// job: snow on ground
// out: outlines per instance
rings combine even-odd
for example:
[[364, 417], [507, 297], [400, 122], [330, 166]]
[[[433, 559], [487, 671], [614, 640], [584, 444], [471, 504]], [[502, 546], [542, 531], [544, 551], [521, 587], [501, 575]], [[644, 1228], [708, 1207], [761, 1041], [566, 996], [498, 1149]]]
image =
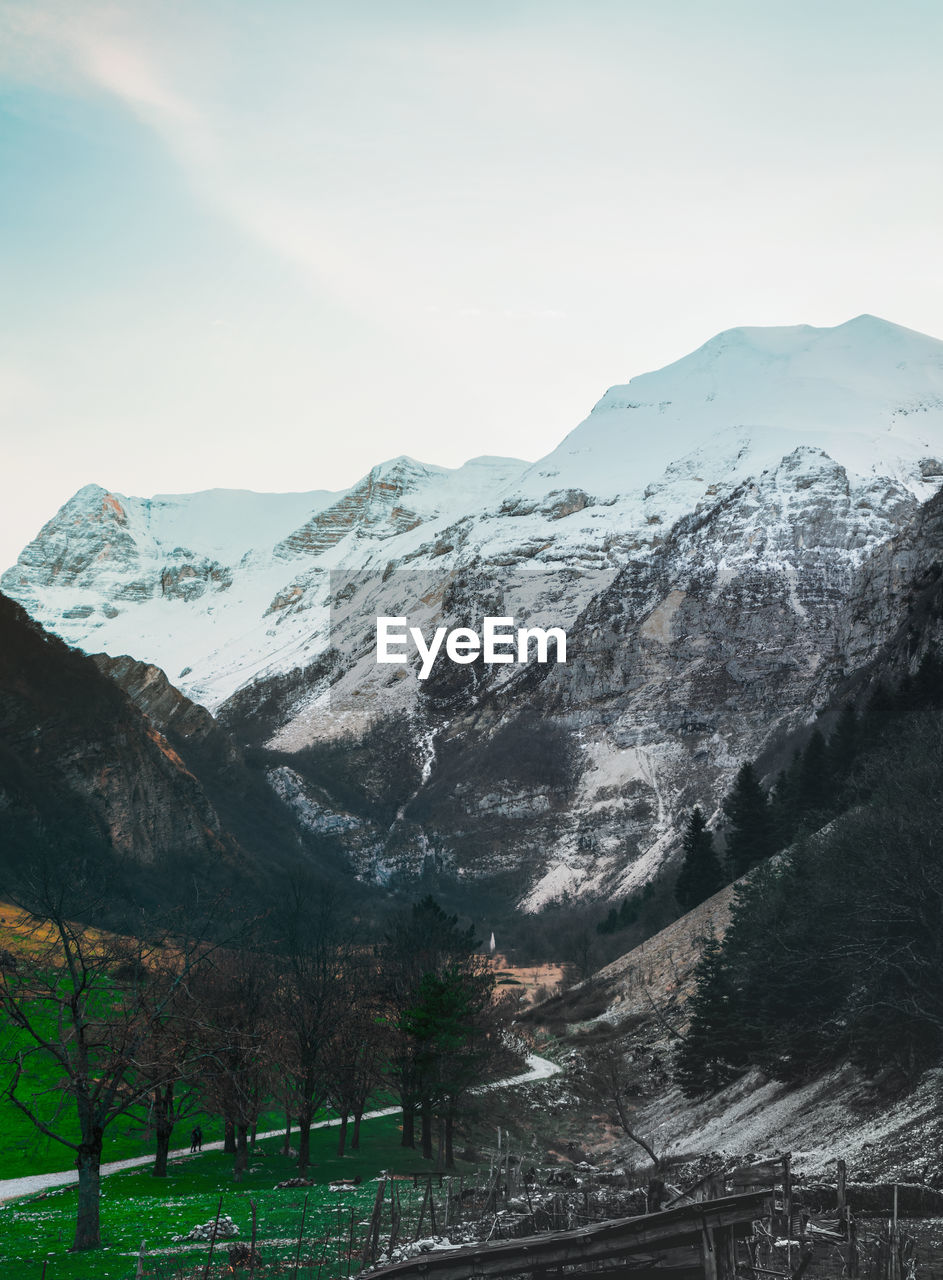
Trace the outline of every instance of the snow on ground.
[[711, 1151], [735, 1157], [791, 1151], [796, 1170], [807, 1175], [825, 1175], [838, 1158], [846, 1160], [855, 1177], [878, 1177], [905, 1172], [910, 1176], [923, 1177], [924, 1168], [938, 1163], [943, 1122], [939, 1106], [943, 1069], [930, 1070], [909, 1095], [883, 1104], [873, 1097], [854, 1068], [843, 1067], [798, 1088], [767, 1080], [754, 1071], [703, 1103], [687, 1101], [676, 1087], [667, 1091], [655, 1101], [643, 1104], [635, 1115], [641, 1131], [652, 1138], [654, 1146], [666, 1156], [694, 1157]]

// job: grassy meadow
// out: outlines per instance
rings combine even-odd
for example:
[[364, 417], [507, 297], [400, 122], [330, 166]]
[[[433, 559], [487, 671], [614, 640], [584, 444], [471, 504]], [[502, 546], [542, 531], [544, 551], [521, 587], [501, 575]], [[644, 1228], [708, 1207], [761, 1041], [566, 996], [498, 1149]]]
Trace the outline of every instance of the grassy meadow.
[[[173, 1237], [214, 1218], [222, 1196], [222, 1213], [230, 1215], [239, 1229], [239, 1241], [251, 1239], [251, 1203], [257, 1207], [259, 1249], [266, 1267], [258, 1273], [261, 1280], [278, 1261], [295, 1259], [303, 1206], [308, 1195], [301, 1252], [301, 1278], [322, 1268], [322, 1280], [347, 1274], [347, 1251], [352, 1217], [355, 1241], [363, 1240], [378, 1185], [372, 1180], [384, 1170], [405, 1176], [400, 1192], [405, 1216], [415, 1225], [429, 1167], [417, 1152], [402, 1149], [397, 1117], [383, 1117], [363, 1123], [360, 1151], [336, 1157], [337, 1129], [315, 1130], [312, 1134], [312, 1188], [275, 1189], [277, 1183], [298, 1175], [294, 1159], [281, 1155], [281, 1138], [262, 1141], [253, 1152], [249, 1171], [239, 1184], [233, 1182], [232, 1158], [215, 1151], [172, 1161], [167, 1179], [154, 1179], [148, 1168], [121, 1172], [102, 1179], [102, 1250], [78, 1255], [69, 1254], [75, 1218], [76, 1188], [58, 1189], [0, 1207], [0, 1280], [40, 1280], [46, 1264], [45, 1280], [132, 1280], [142, 1239], [148, 1248], [145, 1276], [169, 1277], [188, 1263], [202, 1267], [208, 1257], [207, 1243], [174, 1244]], [[226, 1274], [228, 1240], [217, 1243], [212, 1274]], [[334, 1178], [352, 1179], [359, 1175], [363, 1183], [351, 1190], [331, 1191], [329, 1185]], [[423, 1181], [414, 1189], [412, 1174], [421, 1174]]]

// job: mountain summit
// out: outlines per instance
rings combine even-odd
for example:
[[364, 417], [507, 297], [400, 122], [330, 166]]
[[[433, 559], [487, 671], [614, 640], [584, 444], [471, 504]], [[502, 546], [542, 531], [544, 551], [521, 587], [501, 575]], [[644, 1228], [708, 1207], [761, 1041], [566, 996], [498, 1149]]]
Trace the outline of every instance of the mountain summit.
[[614, 568], [654, 545], [668, 526], [746, 480], [770, 472], [797, 449], [833, 460], [855, 488], [889, 482], [893, 502], [927, 498], [943, 475], [943, 342], [864, 314], [837, 327], [730, 328], [673, 364], [611, 388], [560, 445], [532, 466], [513, 459], [477, 458], [454, 471], [399, 457], [377, 466], [348, 491], [268, 494], [221, 490], [141, 499], [86, 485], [49, 521], [2, 578], [2, 588], [69, 643], [115, 654], [127, 652], [162, 666], [187, 694], [215, 707], [246, 681], [304, 664], [325, 645], [323, 609], [294, 625], [307, 608], [326, 603], [318, 590], [327, 569], [435, 568], [474, 562]]
[[[216, 710], [239, 739], [279, 753], [270, 781], [315, 830], [345, 831], [357, 874], [372, 880], [425, 869], [485, 881], [533, 907], [561, 893], [623, 893], [645, 880], [671, 851], [678, 815], [696, 803], [710, 813], [738, 765], [783, 732], [797, 732], [899, 632], [939, 553], [930, 512], [943, 479], [943, 342], [869, 316], [834, 327], [739, 328], [726, 331], [675, 363], [611, 389], [557, 448], [532, 465], [514, 459], [478, 458], [453, 471], [400, 457], [379, 465], [346, 492], [269, 495], [223, 491], [141, 499], [87, 485], [53, 516], [1, 581], [44, 626], [76, 645], [157, 664], [190, 697]], [[483, 613], [514, 614], [517, 622], [573, 628], [572, 656], [564, 668], [459, 667], [445, 680], [418, 682], [409, 668], [375, 664], [373, 615], [409, 615], [426, 627], [475, 624]], [[344, 734], [344, 786], [332, 792], [332, 757], [317, 753]], [[395, 775], [409, 787], [386, 794]]]
[[701, 450], [706, 463], [721, 467], [732, 440], [750, 441], [738, 470], [741, 475], [767, 467], [798, 445], [821, 448], [847, 469], [859, 475], [908, 473], [928, 451], [943, 457], [943, 342], [866, 314], [832, 328], [809, 327], [735, 328], [720, 333], [694, 352], [660, 370], [635, 377], [626, 385], [610, 387], [588, 418], [527, 473], [522, 486], [537, 492], [556, 474], [596, 495], [622, 494], [634, 480], [642, 488], [683, 455]]

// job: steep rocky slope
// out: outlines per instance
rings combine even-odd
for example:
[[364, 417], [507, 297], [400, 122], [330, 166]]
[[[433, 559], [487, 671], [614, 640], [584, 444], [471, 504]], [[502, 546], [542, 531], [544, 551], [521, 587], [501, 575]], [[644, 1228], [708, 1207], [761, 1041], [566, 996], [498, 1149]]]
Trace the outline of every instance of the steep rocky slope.
[[[124, 897], [168, 903], [202, 885], [205, 889], [263, 884], [274, 868], [310, 863], [316, 851], [305, 849], [291, 818], [259, 776], [254, 777], [212, 717], [171, 688], [161, 672], [122, 660], [87, 657], [42, 630], [19, 605], [0, 594], [0, 873], [7, 888], [42, 865], [57, 877], [96, 865], [109, 879], [117, 913]], [[259, 806], [266, 823], [247, 821], [246, 806]], [[133, 689], [133, 701], [120, 687], [121, 682]]]
[[[802, 727], [899, 632], [910, 601], [939, 558], [939, 532], [926, 507], [943, 481], [943, 342], [864, 315], [837, 328], [734, 329], [673, 365], [612, 389], [556, 450], [532, 465], [482, 458], [452, 473], [401, 458], [376, 469], [346, 494], [256, 495], [219, 493], [141, 500], [85, 488], [50, 521], [3, 579], [6, 588], [56, 631], [87, 648], [130, 653], [163, 666], [185, 692], [212, 707], [238, 740], [270, 751], [270, 780], [312, 831], [342, 839], [363, 879], [388, 882], [425, 872], [471, 897], [511, 898], [533, 908], [561, 894], [623, 894], [651, 876], [671, 850], [679, 814], [695, 802], [712, 812], [738, 763]], [[569, 628], [567, 665], [438, 665], [427, 682], [409, 668], [376, 665], [373, 645], [376, 615], [407, 616], [414, 625], [477, 625], [487, 613]], [[340, 780], [330, 742], [342, 743], [355, 777]]]
[[[796, 1172], [814, 1179], [833, 1180], [835, 1159], [846, 1159], [852, 1180], [921, 1182], [943, 1187], [943, 1116], [938, 1105], [943, 1069], [931, 1068], [908, 1086], [889, 1090], [886, 1081], [872, 1079], [848, 1063], [796, 1085], [770, 1079], [754, 1069], [714, 1095], [694, 1100], [686, 1098], [671, 1077], [677, 1032], [686, 1026], [685, 1003], [694, 990], [694, 972], [707, 933], [722, 937], [728, 924], [735, 887], [731, 885], [653, 937], [599, 971], [593, 977], [524, 1015], [527, 1022], [550, 1030], [570, 1055], [570, 1068], [580, 1077], [583, 1056], [609, 1044], [625, 1055], [627, 1076], [636, 1081], [631, 1123], [664, 1160], [695, 1160], [710, 1155], [729, 1165], [791, 1151]], [[617, 1127], [588, 1124], [584, 1141], [615, 1159], [636, 1162], [640, 1151]]]

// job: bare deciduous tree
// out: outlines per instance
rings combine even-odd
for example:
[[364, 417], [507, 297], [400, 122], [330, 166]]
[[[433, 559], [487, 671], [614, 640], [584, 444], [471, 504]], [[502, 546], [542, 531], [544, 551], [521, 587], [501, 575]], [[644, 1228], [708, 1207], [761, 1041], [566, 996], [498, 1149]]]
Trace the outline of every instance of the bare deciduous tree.
[[635, 1118], [636, 1104], [639, 1094], [639, 1083], [624, 1055], [615, 1044], [606, 1044], [593, 1047], [584, 1054], [585, 1070], [581, 1073], [578, 1083], [580, 1093], [589, 1101], [606, 1107], [612, 1122], [618, 1125], [630, 1140], [643, 1150], [658, 1171], [662, 1163], [652, 1144], [640, 1131]]
[[310, 1129], [315, 1113], [327, 1097], [326, 1055], [333, 1036], [351, 1012], [351, 994], [347, 985], [346, 971], [353, 951], [349, 927], [343, 922], [333, 895], [311, 879], [298, 878], [288, 887], [282, 907], [273, 922], [280, 969], [273, 996], [281, 1058], [280, 1066], [291, 1086], [299, 1128], [299, 1170], [304, 1171], [310, 1163]]
[[172, 949], [166, 936], [148, 941], [103, 933], [75, 922], [66, 910], [64, 876], [41, 879], [21, 901], [30, 925], [17, 966], [0, 968], [0, 1007], [15, 1032], [15, 1048], [9, 1061], [4, 1094], [42, 1133], [74, 1151], [78, 1173], [78, 1208], [73, 1250], [85, 1250], [99, 1247], [100, 1170], [104, 1137], [110, 1125], [155, 1088], [162, 1088], [173, 1072], [152, 1060], [149, 1073], [140, 1070], [158, 1028], [174, 1017], [174, 1002], [205, 950], [174, 941]]

